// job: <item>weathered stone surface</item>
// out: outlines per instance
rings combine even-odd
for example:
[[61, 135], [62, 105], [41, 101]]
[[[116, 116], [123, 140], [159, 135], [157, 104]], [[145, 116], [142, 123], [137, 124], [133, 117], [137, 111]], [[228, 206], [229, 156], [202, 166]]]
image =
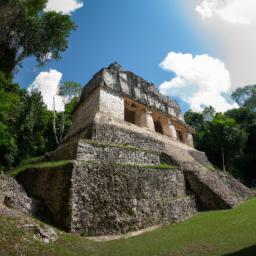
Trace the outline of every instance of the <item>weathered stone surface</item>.
[[0, 173], [0, 204], [2, 204], [9, 208], [18, 210], [19, 211], [26, 214], [32, 214], [36, 211], [38, 206], [38, 202], [35, 200], [29, 197], [23, 187], [13, 178], [9, 176], [2, 173], [1, 175]]
[[209, 210], [228, 209], [234, 207], [245, 200], [249, 197], [254, 195], [251, 191], [235, 179], [229, 175], [225, 173], [221, 173], [218, 171], [203, 170], [196, 166], [192, 167], [190, 162], [189, 167], [184, 165], [185, 172], [185, 176], [190, 188], [197, 196], [199, 200], [201, 209]]
[[115, 145], [108, 143], [102, 143], [91, 141], [80, 140], [78, 144], [77, 151], [76, 160], [81, 161], [97, 161], [100, 159], [103, 163], [104, 161], [111, 162], [133, 164], [151, 165], [155, 165], [160, 164], [159, 157], [160, 153], [141, 149], [125, 145]]
[[130, 130], [115, 126], [105, 123], [98, 123], [98, 122], [94, 124], [94, 128], [92, 138], [95, 140], [103, 141], [108, 142], [119, 144], [125, 144], [152, 150], [157, 150], [161, 151], [164, 147], [164, 145], [162, 142], [145, 135], [134, 132]]
[[181, 113], [180, 108], [177, 103], [166, 96], [160, 94], [154, 84], [148, 82], [129, 71], [125, 71], [120, 68], [116, 68], [116, 65], [121, 66], [117, 64], [112, 64], [107, 68], [100, 71], [92, 78], [84, 88], [80, 102], [82, 103], [92, 91], [101, 86], [108, 90], [111, 90], [111, 92], [123, 97], [126, 96], [136, 101], [148, 106], [153, 107], [169, 115], [170, 112], [179, 119], [181, 119]]
[[[75, 233], [91, 235], [100, 235], [125, 233], [130, 231], [168, 222], [180, 221], [192, 215], [195, 211], [195, 202], [191, 199], [186, 197], [186, 191], [183, 173], [179, 169], [171, 170], [163, 170], [134, 167], [125, 167], [108, 165], [97, 165], [90, 164], [86, 165], [77, 165], [74, 170], [72, 181], [72, 193], [73, 202], [71, 231]], [[184, 202], [183, 207], [178, 207], [182, 204], [180, 200]]]
[[70, 163], [61, 167], [44, 168], [36, 169], [29, 169], [26, 171], [19, 173], [16, 179], [21, 182], [25, 188], [29, 196], [35, 197], [44, 203], [45, 208], [46, 207], [45, 211], [47, 218], [51, 218], [57, 226], [63, 229], [68, 231], [70, 228], [71, 209], [70, 192], [72, 172], [74, 164]]
[[96, 235], [119, 234], [155, 225], [181, 221], [192, 216], [196, 209], [196, 205], [193, 198], [187, 196], [185, 182], [183, 173], [178, 169], [169, 170], [167, 169], [153, 169], [131, 166], [121, 166], [109, 163], [103, 164], [97, 164], [77, 162], [75, 165], [70, 165], [60, 168], [46, 168], [35, 170], [27, 170], [19, 175], [18, 179], [22, 181], [29, 194], [42, 199], [52, 215], [56, 225], [66, 230], [83, 235]]

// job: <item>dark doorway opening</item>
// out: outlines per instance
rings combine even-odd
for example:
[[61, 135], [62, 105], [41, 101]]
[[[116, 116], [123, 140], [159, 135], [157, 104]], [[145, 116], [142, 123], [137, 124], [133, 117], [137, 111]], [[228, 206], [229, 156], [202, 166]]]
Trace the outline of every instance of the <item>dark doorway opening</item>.
[[155, 131], [161, 134], [163, 134], [163, 129], [161, 123], [162, 122], [156, 121], [155, 123], [154, 121]]
[[179, 141], [183, 142], [183, 139], [182, 132], [177, 130], [177, 137]]
[[135, 124], [135, 112], [133, 111], [128, 110], [130, 109], [125, 108], [124, 119], [127, 123], [128, 122]]

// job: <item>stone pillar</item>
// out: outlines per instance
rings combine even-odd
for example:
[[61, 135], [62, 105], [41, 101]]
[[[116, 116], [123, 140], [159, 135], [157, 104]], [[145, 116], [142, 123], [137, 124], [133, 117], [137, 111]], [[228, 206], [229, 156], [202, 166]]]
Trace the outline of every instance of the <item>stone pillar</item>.
[[141, 127], [147, 127], [146, 114], [146, 113], [145, 109], [141, 109], [143, 110], [136, 111], [135, 114], [135, 124]]
[[193, 143], [193, 138], [192, 134], [188, 133], [184, 133], [183, 136], [184, 136], [184, 140], [185, 144], [187, 144], [189, 146], [193, 147], [194, 146]]
[[112, 94], [102, 89], [100, 89], [100, 97], [99, 108], [100, 112], [102, 112], [108, 115], [110, 119], [111, 118], [114, 118], [122, 120], [124, 120], [124, 100], [123, 98]]
[[177, 133], [175, 128], [173, 124], [170, 122], [169, 125], [170, 137], [175, 140], [177, 140]]
[[154, 131], [155, 131], [154, 120], [153, 122], [152, 112], [146, 110], [146, 127], [151, 130]]

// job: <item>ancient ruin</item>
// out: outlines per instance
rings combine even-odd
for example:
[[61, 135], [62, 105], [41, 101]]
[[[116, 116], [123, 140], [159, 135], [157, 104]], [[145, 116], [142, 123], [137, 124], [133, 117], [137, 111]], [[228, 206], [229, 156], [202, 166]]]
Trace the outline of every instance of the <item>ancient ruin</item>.
[[214, 169], [207, 159], [204, 153], [193, 149], [193, 129], [185, 123], [179, 107], [176, 102], [165, 96], [161, 95], [153, 84], [149, 83], [131, 72], [124, 71], [119, 64], [115, 63], [98, 72], [83, 89], [79, 105], [73, 115], [73, 125], [66, 138], [57, 150], [46, 155], [45, 161], [53, 161], [68, 160], [65, 164], [37, 169], [31, 168], [19, 174], [17, 178], [24, 186], [29, 195], [43, 201], [53, 220], [56, 225], [67, 231], [83, 235], [104, 235], [124, 233], [152, 226], [181, 221], [192, 216], [198, 210], [205, 210], [226, 209], [231, 208], [253, 195], [251, 191], [228, 174]]

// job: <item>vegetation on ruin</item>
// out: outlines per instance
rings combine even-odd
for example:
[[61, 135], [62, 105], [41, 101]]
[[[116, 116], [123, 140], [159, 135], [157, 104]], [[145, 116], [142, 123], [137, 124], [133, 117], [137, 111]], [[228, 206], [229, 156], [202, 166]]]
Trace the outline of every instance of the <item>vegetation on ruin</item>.
[[[63, 167], [69, 164], [74, 162], [74, 160], [70, 160], [54, 161], [48, 162], [42, 157], [34, 157], [36, 158], [32, 158], [25, 161], [15, 169], [11, 169], [8, 173], [12, 176], [14, 177], [18, 175], [20, 173], [27, 170], [45, 169]], [[124, 163], [110, 162], [106, 162], [96, 161], [89, 160], [91, 161], [80, 161], [81, 163], [86, 164], [86, 163], [90, 164], [94, 164], [98, 166], [113, 166], [127, 168], [127, 167], [136, 168], [140, 168], [166, 170], [172, 170], [177, 168], [178, 167], [173, 165], [167, 164], [146, 165], [134, 164]]]
[[30, 256], [94, 256], [131, 256], [155, 256], [159, 255], [164, 256], [182, 256], [186, 255], [195, 256], [205, 255], [212, 256], [251, 256], [256, 254], [256, 245], [255, 247], [256, 232], [255, 228], [256, 222], [256, 199], [251, 199], [234, 209], [199, 213], [195, 216], [183, 223], [168, 225], [150, 232], [137, 236], [128, 238], [104, 242], [95, 242], [79, 236], [67, 234], [63, 232], [59, 232], [59, 239], [55, 242], [48, 244], [35, 240], [32, 233], [22, 231], [19, 225], [19, 218], [0, 216], [0, 230], [1, 234], [0, 241], [0, 255], [3, 251], [6, 255], [15, 255], [19, 253]]
[[16, 168], [16, 169], [10, 171], [9, 174], [14, 177], [18, 175], [20, 173], [26, 170], [30, 170], [31, 169], [35, 170], [40, 169], [63, 167], [73, 162], [70, 160], [62, 160], [64, 161], [59, 161], [53, 162], [55, 161], [49, 162], [45, 162], [33, 163], [22, 165], [21, 166]]
[[147, 149], [143, 148], [140, 148], [132, 145], [124, 144], [118, 144], [107, 142], [98, 141], [94, 140], [82, 140], [85, 142], [89, 144], [91, 144], [95, 146], [102, 147], [115, 147], [131, 151], [145, 152], [148, 153], [160, 155], [161, 153], [160, 151]]

